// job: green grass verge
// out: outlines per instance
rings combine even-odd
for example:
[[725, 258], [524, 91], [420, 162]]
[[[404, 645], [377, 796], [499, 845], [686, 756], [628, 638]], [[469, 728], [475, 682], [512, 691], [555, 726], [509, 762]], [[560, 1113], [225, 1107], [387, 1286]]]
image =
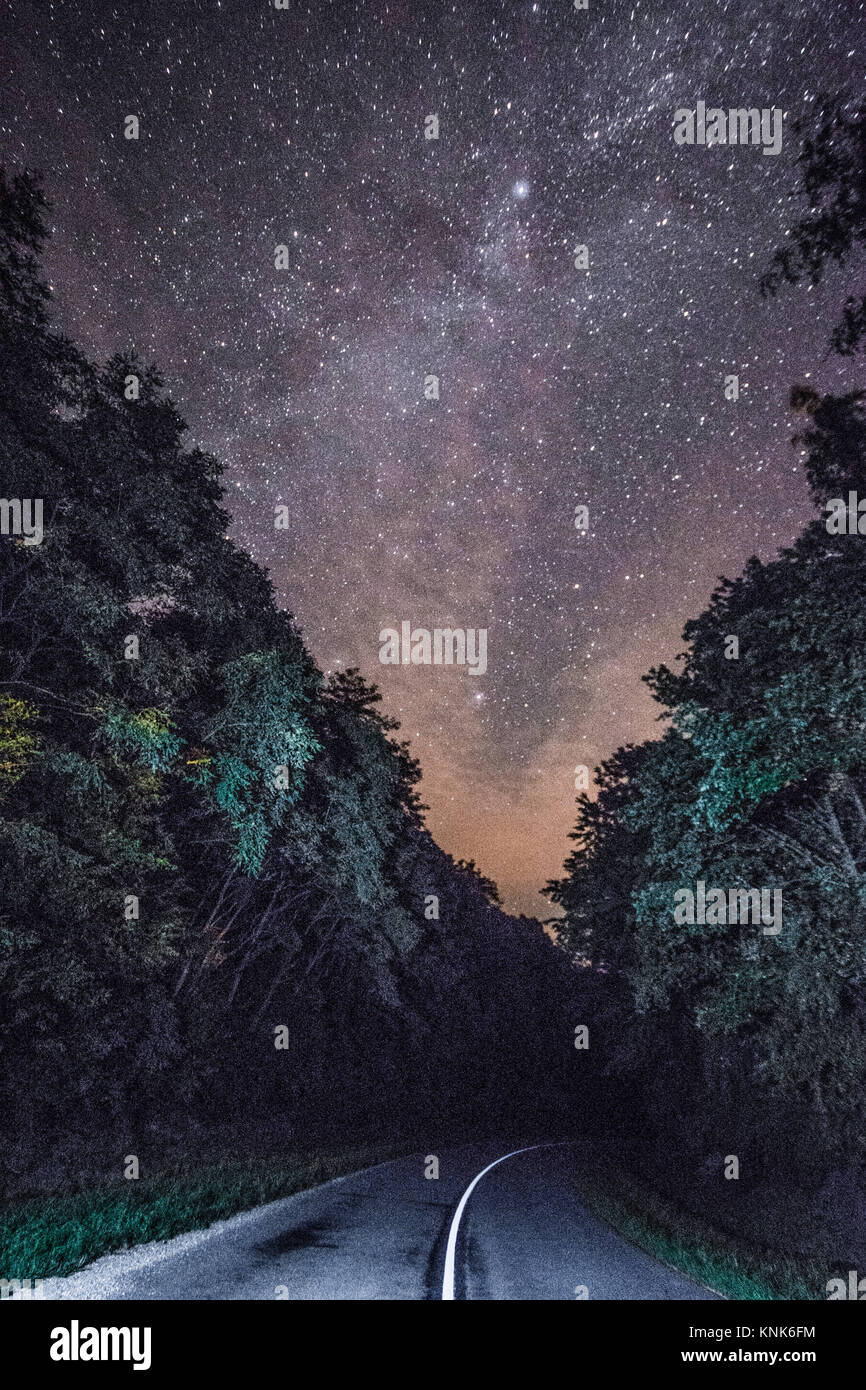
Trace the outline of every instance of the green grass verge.
[[67, 1195], [33, 1198], [7, 1203], [0, 1211], [0, 1277], [11, 1279], [39, 1279], [70, 1274], [105, 1254], [148, 1241], [168, 1239], [233, 1215], [406, 1152], [406, 1148], [370, 1145], [328, 1154], [290, 1154], [277, 1158], [228, 1161]]
[[826, 1283], [832, 1271], [815, 1259], [755, 1247], [671, 1202], [633, 1175], [611, 1166], [608, 1155], [600, 1160], [603, 1171], [580, 1171], [579, 1192], [590, 1210], [614, 1228], [633, 1245], [731, 1300], [826, 1300]]

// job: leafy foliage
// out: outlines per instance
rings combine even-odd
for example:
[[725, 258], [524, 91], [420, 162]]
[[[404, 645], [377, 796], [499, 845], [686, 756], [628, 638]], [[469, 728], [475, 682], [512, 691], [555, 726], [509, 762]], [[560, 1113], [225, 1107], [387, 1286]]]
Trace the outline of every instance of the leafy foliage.
[[[764, 293], [775, 294], [784, 283], [797, 284], [804, 278], [817, 285], [824, 276], [828, 262], [845, 260], [866, 238], [866, 108], [844, 97], [823, 95], [808, 118], [794, 124], [802, 140], [798, 161], [802, 191], [809, 203], [809, 211], [792, 230], [791, 243], [777, 250], [760, 283]], [[852, 356], [866, 340], [866, 294], [849, 295], [830, 341], [835, 352]]]
[[[185, 425], [154, 367], [129, 353], [95, 366], [49, 326], [49, 293], [38, 271], [47, 208], [36, 179], [0, 175], [0, 464], [6, 496], [43, 499], [45, 536], [39, 546], [0, 537], [0, 1003], [3, 1009], [1, 1102], [14, 1137], [3, 1158], [12, 1187], [38, 1187], [84, 1171], [115, 1171], [121, 1154], [141, 1151], [164, 1168], [171, 1150], [195, 1147], [232, 1117], [233, 1137], [287, 1132], [300, 1121], [322, 1133], [335, 1109], [357, 1130], [461, 1111], [455, 1075], [506, 1105], [538, 1104], [535, 1076], [516, 1087], [501, 1035], [515, 1030], [538, 1061], [557, 1022], [536, 994], [534, 971], [555, 979], [564, 1002], [571, 977], [538, 923], [516, 926], [495, 908], [497, 888], [472, 865], [456, 865], [424, 832], [418, 764], [357, 669], [322, 677], [289, 614], [277, 608], [268, 576], [228, 539], [218, 461], [184, 441]], [[426, 922], [422, 906], [432, 892], [444, 906], [440, 922]], [[289, 1051], [275, 1050], [274, 1029], [289, 1030]], [[468, 1042], [454, 1044], [459, 1009]]]

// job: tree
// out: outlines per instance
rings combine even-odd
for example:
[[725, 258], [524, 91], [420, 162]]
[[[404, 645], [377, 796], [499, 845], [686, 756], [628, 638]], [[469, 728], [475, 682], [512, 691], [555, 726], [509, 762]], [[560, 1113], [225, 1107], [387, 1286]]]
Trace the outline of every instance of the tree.
[[[802, 194], [809, 200], [810, 209], [793, 228], [791, 245], [778, 249], [760, 282], [763, 294], [776, 294], [783, 283], [796, 284], [806, 279], [814, 286], [822, 281], [829, 261], [843, 262], [866, 237], [866, 108], [842, 97], [823, 96], [817, 103], [814, 115], [794, 125], [803, 142], [797, 161], [800, 170]], [[859, 293], [847, 297], [841, 318], [832, 333], [831, 348], [842, 355], [853, 355], [866, 340], [866, 295]]]
[[[423, 825], [419, 765], [374, 688], [354, 668], [324, 679], [289, 613], [278, 609], [268, 575], [228, 539], [219, 461], [186, 442], [186, 425], [155, 368], [130, 353], [96, 366], [50, 328], [49, 295], [38, 267], [46, 204], [32, 176], [0, 177], [0, 464], [9, 499], [41, 500], [45, 531], [37, 545], [16, 534], [0, 537], [0, 997], [3, 1013], [0, 1101], [14, 1138], [3, 1157], [13, 1186], [114, 1170], [118, 1153], [154, 1151], [160, 1161], [196, 1142], [212, 1150], [216, 1134], [246, 1145], [302, 1124], [313, 1133], [340, 1121], [378, 1132], [430, 1114], [484, 1117], [538, 1099], [538, 1074], [557, 1015], [538, 993], [543, 978], [568, 997], [571, 972], [540, 931], [499, 913], [497, 888], [471, 861], [456, 863], [435, 846]], [[277, 1025], [289, 1026], [292, 1064], [272, 1046]], [[441, 899], [441, 921], [428, 922], [422, 907], [430, 891]]]

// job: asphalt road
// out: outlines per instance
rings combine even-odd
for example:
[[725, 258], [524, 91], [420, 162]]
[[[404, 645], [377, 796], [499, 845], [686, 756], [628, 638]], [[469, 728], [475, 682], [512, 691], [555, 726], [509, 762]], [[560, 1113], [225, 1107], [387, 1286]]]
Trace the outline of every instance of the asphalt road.
[[[453, 1297], [458, 1300], [707, 1299], [718, 1297], [635, 1249], [585, 1209], [576, 1192], [574, 1155], [568, 1147], [543, 1146], [520, 1152], [495, 1164], [477, 1182], [454, 1220], [472, 1180], [509, 1149], [468, 1146], [439, 1152], [439, 1179], [425, 1179], [423, 1155], [392, 1161], [244, 1213], [200, 1231], [107, 1256], [68, 1278], [46, 1280], [42, 1289], [47, 1298], [214, 1300], [252, 1299], [333, 1300], [441, 1300], [448, 1292], [453, 1264]], [[450, 1234], [453, 1261], [447, 1260]]]

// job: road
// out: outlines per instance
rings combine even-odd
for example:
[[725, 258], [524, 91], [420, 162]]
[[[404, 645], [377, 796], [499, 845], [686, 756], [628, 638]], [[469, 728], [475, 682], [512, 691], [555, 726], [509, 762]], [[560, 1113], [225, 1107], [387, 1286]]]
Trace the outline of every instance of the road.
[[[156, 1242], [107, 1256], [72, 1276], [44, 1281], [47, 1298], [214, 1300], [289, 1298], [293, 1300], [439, 1300], [450, 1295], [449, 1238], [453, 1257], [453, 1297], [458, 1300], [707, 1299], [718, 1297], [629, 1245], [581, 1204], [575, 1186], [575, 1157], [569, 1146], [542, 1146], [518, 1152], [480, 1173], [509, 1150], [469, 1145], [439, 1152], [439, 1179], [426, 1178], [422, 1154], [379, 1165], [165, 1242]], [[477, 1176], [478, 1180], [461, 1206], [461, 1200]]]

